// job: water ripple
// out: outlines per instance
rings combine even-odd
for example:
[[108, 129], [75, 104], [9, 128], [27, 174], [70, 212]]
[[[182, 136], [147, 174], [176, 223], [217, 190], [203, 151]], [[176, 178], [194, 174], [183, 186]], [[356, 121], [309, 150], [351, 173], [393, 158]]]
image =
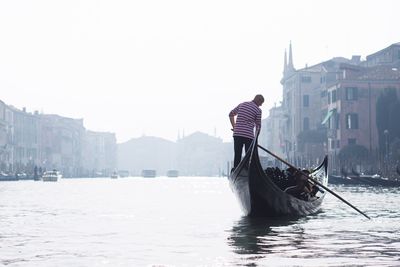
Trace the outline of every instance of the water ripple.
[[400, 191], [396, 188], [347, 187], [333, 186], [333, 190], [372, 218], [368, 220], [335, 197], [328, 195], [324, 201], [322, 211], [312, 216], [295, 220], [281, 220], [253, 219], [241, 217], [241, 212], [225, 178], [197, 178], [190, 177], [174, 179], [143, 179], [139, 178], [119, 179], [67, 179], [54, 184], [26, 182], [0, 183], [0, 265], [9, 266], [299, 266], [400, 266]]

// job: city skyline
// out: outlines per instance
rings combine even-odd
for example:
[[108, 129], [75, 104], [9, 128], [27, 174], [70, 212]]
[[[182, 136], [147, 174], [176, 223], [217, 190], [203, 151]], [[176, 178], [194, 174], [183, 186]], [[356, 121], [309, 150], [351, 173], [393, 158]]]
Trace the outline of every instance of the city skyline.
[[396, 25], [396, 12], [400, 4], [395, 1], [366, 1], [358, 2], [332, 1], [321, 3], [317, 1], [283, 1], [273, 4], [261, 2], [243, 3], [228, 1], [210, 1], [197, 4], [178, 1], [143, 3], [123, 1], [108, 3], [86, 1], [62, 3], [47, 1], [21, 1], [0, 3], [0, 31], [3, 40], [0, 44], [0, 76], [1, 100], [20, 109], [26, 107], [29, 112], [36, 111], [79, 119], [83, 117], [85, 127], [94, 131], [115, 132], [118, 144], [144, 135], [176, 140], [179, 133], [187, 135], [199, 131], [220, 137], [229, 142], [231, 134], [228, 116], [229, 111], [240, 102], [252, 99], [257, 92], [264, 94], [266, 101], [262, 107], [264, 119], [268, 116], [268, 109], [281, 102], [282, 86], [280, 82], [282, 77], [284, 53], [292, 41], [294, 68], [302, 68], [339, 56], [349, 58], [353, 55], [359, 55], [364, 59], [368, 55], [399, 41]]

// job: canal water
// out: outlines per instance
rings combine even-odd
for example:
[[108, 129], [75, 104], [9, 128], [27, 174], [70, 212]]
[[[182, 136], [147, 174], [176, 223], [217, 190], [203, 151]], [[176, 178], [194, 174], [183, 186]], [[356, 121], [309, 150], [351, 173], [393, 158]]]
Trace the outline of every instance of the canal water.
[[244, 218], [226, 178], [198, 177], [160, 178], [83, 179], [63, 179], [58, 182], [45, 182], [23, 181], [0, 183], [0, 266], [400, 266], [400, 189], [333, 186], [332, 189], [372, 218], [368, 220], [331, 195], [324, 200], [322, 211], [315, 215], [291, 221]]

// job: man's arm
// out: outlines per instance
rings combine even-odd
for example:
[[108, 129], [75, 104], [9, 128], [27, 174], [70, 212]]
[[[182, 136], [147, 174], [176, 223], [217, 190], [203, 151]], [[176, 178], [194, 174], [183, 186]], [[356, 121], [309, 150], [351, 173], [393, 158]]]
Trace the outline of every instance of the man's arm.
[[232, 131], [235, 127], [235, 122], [234, 115], [230, 116], [232, 115], [229, 116], [232, 127]]
[[257, 112], [255, 124], [256, 124], [256, 133], [259, 132], [260, 132], [261, 128], [261, 120], [262, 114], [261, 110], [258, 114]]
[[239, 104], [237, 107], [232, 110], [229, 114], [230, 121], [232, 126], [232, 130], [234, 130], [235, 126], [235, 118], [233, 118], [237, 115], [239, 108]]

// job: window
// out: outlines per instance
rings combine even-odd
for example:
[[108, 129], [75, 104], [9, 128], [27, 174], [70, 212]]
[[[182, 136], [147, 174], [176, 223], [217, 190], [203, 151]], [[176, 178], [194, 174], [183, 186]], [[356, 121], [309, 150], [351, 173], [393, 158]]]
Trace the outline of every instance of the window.
[[339, 113], [335, 113], [334, 116], [335, 123], [334, 124], [335, 129], [339, 129], [340, 127], [340, 122]]
[[356, 143], [356, 139], [354, 138], [349, 138], [348, 140], [348, 144], [351, 145], [355, 145]]
[[337, 98], [337, 90], [333, 90], [332, 93], [332, 103], [336, 102]]
[[347, 87], [346, 90], [346, 100], [357, 100], [358, 98], [358, 92], [357, 87]]
[[303, 120], [303, 130], [306, 131], [310, 129], [309, 124], [309, 118], [307, 117], [306, 116]]
[[336, 143], [338, 150], [340, 147], [340, 140], [337, 140], [337, 145]]
[[290, 92], [288, 92], [286, 98], [286, 107], [290, 108], [291, 106], [291, 97]]
[[331, 140], [331, 149], [335, 149], [335, 142], [336, 144], [335, 140]]
[[327, 95], [328, 95], [328, 104], [331, 104], [331, 94], [329, 91]]
[[335, 111], [332, 115], [329, 120], [328, 128], [331, 129], [339, 129], [339, 114]]
[[311, 83], [311, 77], [309, 76], [302, 76], [301, 78], [301, 82], [304, 83]]
[[309, 107], [309, 95], [303, 95], [303, 107]]
[[346, 115], [346, 129], [358, 129], [358, 114], [354, 113], [351, 113]]

